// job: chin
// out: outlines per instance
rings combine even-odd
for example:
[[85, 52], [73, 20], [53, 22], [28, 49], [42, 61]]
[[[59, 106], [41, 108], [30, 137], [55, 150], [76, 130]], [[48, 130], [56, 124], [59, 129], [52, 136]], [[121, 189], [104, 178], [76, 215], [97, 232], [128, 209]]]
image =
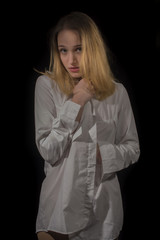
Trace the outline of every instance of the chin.
[[81, 74], [77, 73], [73, 73], [69, 75], [71, 75], [71, 77], [76, 78], [81, 78]]

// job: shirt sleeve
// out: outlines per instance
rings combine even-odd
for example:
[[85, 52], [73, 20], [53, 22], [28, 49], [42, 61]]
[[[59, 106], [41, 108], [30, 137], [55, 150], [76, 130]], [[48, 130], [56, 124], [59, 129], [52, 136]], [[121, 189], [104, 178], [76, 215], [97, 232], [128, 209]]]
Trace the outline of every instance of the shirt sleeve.
[[116, 129], [116, 136], [114, 144], [109, 142], [105, 143], [101, 143], [99, 147], [102, 160], [103, 170], [102, 180], [104, 180], [110, 176], [111, 174], [121, 170], [136, 162], [138, 160], [140, 153], [139, 142], [135, 121], [132, 109], [128, 95], [128, 94], [125, 88], [123, 87], [122, 93], [119, 102], [119, 108], [117, 124]]
[[57, 113], [53, 95], [54, 91], [53, 90], [45, 78], [41, 76], [37, 80], [35, 88], [35, 126], [36, 144], [39, 151], [42, 157], [48, 162], [53, 165], [62, 157], [65, 151], [71, 142], [72, 134], [78, 126], [78, 122], [75, 121], [76, 118], [80, 109], [80, 105], [77, 104], [69, 100], [65, 101], [65, 102], [60, 109], [58, 115]]

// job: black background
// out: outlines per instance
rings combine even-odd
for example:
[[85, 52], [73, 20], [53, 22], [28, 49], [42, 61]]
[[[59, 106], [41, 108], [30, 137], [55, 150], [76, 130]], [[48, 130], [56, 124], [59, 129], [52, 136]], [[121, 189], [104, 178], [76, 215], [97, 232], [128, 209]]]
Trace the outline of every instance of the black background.
[[48, 65], [49, 60], [48, 37], [47, 39], [49, 29], [54, 26], [60, 17], [72, 11], [81, 11], [86, 13], [94, 19], [103, 34], [112, 53], [111, 64], [112, 69], [115, 75], [125, 86], [129, 94], [135, 116], [140, 141], [141, 151], [141, 155], [138, 163], [119, 173], [119, 177], [121, 185], [124, 204], [124, 224], [120, 240], [131, 240], [154, 239], [156, 234], [158, 214], [158, 167], [159, 158], [158, 154], [159, 128], [158, 124], [159, 112], [158, 102], [159, 92], [159, 81], [158, 58], [160, 47], [159, 16], [160, 6], [160, 1], [143, 1], [139, 0], [129, 1], [104, 1], [88, 1], [74, 2], [48, 1], [31, 2], [7, 3], [1, 9], [3, 17], [1, 22], [4, 27], [4, 33], [2, 37], [5, 56], [3, 60], [4, 66], [1, 73], [2, 82], [6, 85], [0, 89], [3, 97], [1, 101], [2, 120], [4, 120], [1, 137], [4, 144], [2, 147], [2, 161], [5, 165], [2, 169], [2, 200], [4, 200], [4, 204], [2, 204], [2, 212], [5, 213], [2, 221], [7, 232], [9, 238], [24, 239], [32, 240], [36, 239], [35, 232], [35, 223], [38, 206], [38, 201], [41, 183], [44, 177], [43, 168], [43, 161], [38, 152], [35, 145], [34, 134], [34, 88], [36, 79], [39, 75], [32, 68], [36, 68], [43, 71]]

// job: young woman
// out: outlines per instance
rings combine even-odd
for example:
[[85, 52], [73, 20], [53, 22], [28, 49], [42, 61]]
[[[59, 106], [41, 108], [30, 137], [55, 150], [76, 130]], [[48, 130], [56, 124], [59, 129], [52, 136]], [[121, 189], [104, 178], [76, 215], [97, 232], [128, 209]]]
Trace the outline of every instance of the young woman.
[[117, 239], [122, 228], [123, 220], [123, 210], [120, 189], [117, 177], [116, 172], [136, 162], [139, 157], [139, 143], [133, 114], [127, 92], [123, 85], [116, 82], [110, 68], [107, 57], [105, 44], [97, 27], [93, 20], [84, 13], [74, 12], [60, 19], [51, 37], [51, 54], [49, 70], [44, 73], [37, 79], [35, 91], [35, 112], [36, 142], [40, 153], [44, 159], [45, 165], [44, 167], [46, 176], [43, 182], [40, 197], [39, 208], [36, 225], [36, 231], [39, 240], [55, 239], [88, 240], [112, 240]]

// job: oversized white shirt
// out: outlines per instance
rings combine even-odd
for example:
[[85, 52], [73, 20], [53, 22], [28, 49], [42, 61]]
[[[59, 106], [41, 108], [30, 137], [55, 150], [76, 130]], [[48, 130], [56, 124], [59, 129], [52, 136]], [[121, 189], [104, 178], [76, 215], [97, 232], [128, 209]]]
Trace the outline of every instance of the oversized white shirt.
[[[49, 230], [65, 234], [69, 234], [69, 238], [75, 240], [113, 240], [118, 236], [123, 224], [123, 211], [120, 188], [116, 172], [121, 170], [138, 161], [140, 151], [138, 137], [133, 114], [129, 98], [126, 90], [121, 83], [116, 83], [116, 89], [113, 95], [102, 101], [93, 99], [85, 105], [80, 122], [76, 122], [76, 118], [81, 106], [73, 102], [58, 89], [57, 83], [46, 76], [40, 76], [37, 80], [35, 90], [35, 113], [36, 143], [39, 151], [45, 162], [44, 168], [46, 176], [42, 184], [36, 227], [36, 231], [47, 231]], [[103, 165], [97, 165], [96, 153], [98, 143]]]

